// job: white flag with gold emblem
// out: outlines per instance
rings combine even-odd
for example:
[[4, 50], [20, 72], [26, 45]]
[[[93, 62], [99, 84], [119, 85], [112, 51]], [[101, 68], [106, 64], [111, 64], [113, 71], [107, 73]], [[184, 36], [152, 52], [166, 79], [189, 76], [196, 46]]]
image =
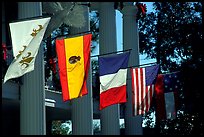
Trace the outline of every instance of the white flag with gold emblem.
[[45, 32], [50, 20], [50, 16], [46, 18], [41, 18], [24, 21], [17, 22], [11, 23], [9, 24], [10, 28], [12, 43], [12, 44], [14, 59], [10, 65], [8, 69], [4, 78], [4, 83], [8, 80], [10, 79], [19, 77], [25, 74], [34, 70], [34, 63]]

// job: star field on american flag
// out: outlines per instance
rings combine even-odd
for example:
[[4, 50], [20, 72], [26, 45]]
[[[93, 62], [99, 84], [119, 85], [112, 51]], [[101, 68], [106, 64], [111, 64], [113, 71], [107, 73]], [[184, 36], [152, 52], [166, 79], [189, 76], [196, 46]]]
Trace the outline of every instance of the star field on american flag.
[[165, 90], [164, 91], [165, 93], [178, 91], [180, 86], [179, 73], [178, 72], [174, 72], [176, 73], [167, 74], [164, 76], [164, 80]]

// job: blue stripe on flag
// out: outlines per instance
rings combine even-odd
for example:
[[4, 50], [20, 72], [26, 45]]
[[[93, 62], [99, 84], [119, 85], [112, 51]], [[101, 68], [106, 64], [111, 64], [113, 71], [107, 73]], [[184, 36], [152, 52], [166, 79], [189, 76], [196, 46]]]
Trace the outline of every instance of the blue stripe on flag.
[[99, 57], [99, 76], [101, 76], [109, 74], [113, 74], [117, 72], [118, 72], [119, 69], [126, 69], [128, 66], [128, 61], [130, 53], [131, 52], [126, 52], [124, 53], [111, 55], [107, 56]]

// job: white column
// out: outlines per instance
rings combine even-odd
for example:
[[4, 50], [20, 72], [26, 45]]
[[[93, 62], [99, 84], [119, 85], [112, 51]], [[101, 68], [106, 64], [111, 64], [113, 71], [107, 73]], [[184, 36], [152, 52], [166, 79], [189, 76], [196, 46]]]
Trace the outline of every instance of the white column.
[[[116, 36], [116, 16], [114, 6], [114, 2], [101, 2], [99, 6], [99, 50], [100, 54], [108, 53], [117, 51]], [[100, 111], [101, 133], [101, 135], [120, 135], [119, 116], [119, 104], [114, 104], [116, 105], [112, 105]]]
[[[93, 127], [92, 129], [93, 121], [93, 108], [92, 89], [92, 75], [91, 64], [91, 60], [90, 62], [90, 66], [87, 82], [88, 94], [80, 98], [79, 98], [72, 100], [72, 134], [75, 135], [93, 135]], [[89, 8], [86, 6], [84, 6], [85, 10], [84, 17], [85, 15], [86, 22], [83, 28], [77, 28], [71, 27], [70, 30], [70, 34], [74, 34], [88, 31], [90, 30], [89, 13]]]
[[[136, 16], [137, 10], [136, 6], [133, 6], [133, 2], [124, 2], [124, 8], [122, 9], [123, 17], [123, 44], [124, 50], [128, 49], [132, 49], [131, 52], [129, 62], [129, 66], [139, 65], [139, 39], [138, 28], [138, 24], [136, 21]], [[131, 80], [130, 69], [128, 69], [127, 88], [127, 97], [128, 97], [127, 101], [125, 105], [126, 106], [125, 109], [125, 134], [128, 135], [141, 135], [143, 134], [142, 123], [142, 116], [134, 116], [133, 118], [132, 107], [132, 88], [131, 90], [132, 85]]]
[[[20, 134], [23, 135], [45, 135], [46, 133], [46, 128], [45, 107], [45, 101], [44, 80], [44, 67], [43, 50], [43, 46], [41, 45], [35, 61], [34, 71], [30, 72], [26, 74], [22, 77], [22, 83], [20, 91]], [[42, 15], [42, 9], [41, 2], [19, 2], [18, 5], [18, 10], [19, 19], [38, 16]]]

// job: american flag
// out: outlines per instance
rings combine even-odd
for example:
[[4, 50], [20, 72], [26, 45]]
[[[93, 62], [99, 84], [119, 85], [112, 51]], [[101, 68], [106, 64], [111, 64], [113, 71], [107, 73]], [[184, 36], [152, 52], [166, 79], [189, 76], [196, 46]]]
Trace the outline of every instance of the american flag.
[[156, 100], [156, 117], [158, 120], [159, 121], [165, 119], [175, 119], [176, 117], [176, 108], [178, 104], [178, 92], [180, 88], [180, 83], [181, 83], [179, 79], [179, 72], [172, 72], [174, 73], [164, 74], [159, 74], [157, 79], [156, 82], [155, 86]]
[[150, 105], [151, 107], [152, 98], [154, 91], [154, 85], [156, 78], [158, 74], [159, 66], [157, 63], [156, 65], [144, 67], [138, 68], [131, 68], [132, 80], [132, 94], [133, 112], [133, 116], [144, 114], [149, 111]]

